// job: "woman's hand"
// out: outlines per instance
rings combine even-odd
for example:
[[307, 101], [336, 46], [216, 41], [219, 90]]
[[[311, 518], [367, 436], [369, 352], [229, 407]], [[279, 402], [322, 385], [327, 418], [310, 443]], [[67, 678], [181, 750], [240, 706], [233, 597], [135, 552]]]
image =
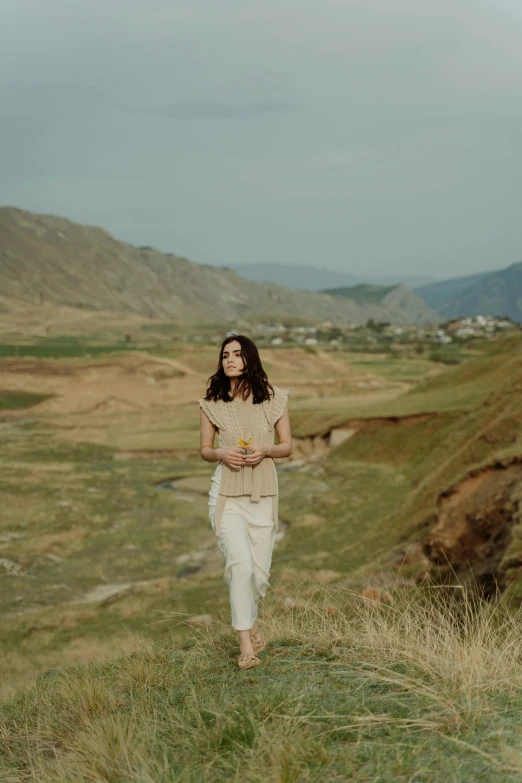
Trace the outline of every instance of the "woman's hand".
[[242, 449], [233, 447], [228, 447], [224, 448], [219, 448], [215, 450], [216, 455], [220, 461], [221, 461], [229, 467], [233, 469], [240, 469], [244, 464], [244, 456], [242, 453]]
[[252, 465], [256, 465], [260, 463], [267, 455], [267, 446], [253, 446], [248, 450], [251, 452], [243, 457], [243, 464]]

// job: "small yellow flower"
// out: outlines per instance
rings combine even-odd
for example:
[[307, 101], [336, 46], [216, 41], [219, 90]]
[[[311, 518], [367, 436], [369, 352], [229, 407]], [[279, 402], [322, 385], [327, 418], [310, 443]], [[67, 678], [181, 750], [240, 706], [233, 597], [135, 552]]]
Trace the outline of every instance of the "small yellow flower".
[[250, 436], [247, 442], [245, 439], [241, 438], [238, 440], [237, 444], [240, 448], [247, 449], [251, 447], [253, 440], [252, 436]]

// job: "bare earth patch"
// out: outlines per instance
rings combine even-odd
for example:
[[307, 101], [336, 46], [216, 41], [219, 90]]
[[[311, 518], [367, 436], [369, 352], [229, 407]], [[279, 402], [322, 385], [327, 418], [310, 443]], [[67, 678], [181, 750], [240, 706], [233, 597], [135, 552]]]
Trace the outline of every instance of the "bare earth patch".
[[424, 546], [424, 550], [430, 561], [438, 567], [441, 575], [446, 575], [451, 572], [464, 573], [471, 571], [474, 577], [488, 591], [493, 592], [497, 585], [505, 588], [507, 581], [506, 571], [512, 568], [522, 568], [522, 552], [518, 543], [522, 529], [522, 456], [491, 465], [476, 471], [440, 496], [437, 522], [427, 537]]

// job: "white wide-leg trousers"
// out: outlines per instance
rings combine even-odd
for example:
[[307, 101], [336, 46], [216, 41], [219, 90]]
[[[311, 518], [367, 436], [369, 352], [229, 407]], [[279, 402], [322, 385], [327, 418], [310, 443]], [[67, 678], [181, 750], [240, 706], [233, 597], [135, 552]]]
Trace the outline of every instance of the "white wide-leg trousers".
[[[225, 559], [224, 582], [229, 585], [232, 625], [235, 630], [247, 630], [253, 627], [257, 616], [259, 599], [264, 596], [269, 585], [270, 568], [275, 538], [275, 527], [273, 519], [272, 500], [270, 496], [260, 498], [260, 502], [252, 502], [249, 496], [227, 497], [220, 522], [220, 534], [216, 539]], [[214, 513], [221, 480], [221, 462], [213, 475], [209, 497], [209, 516], [215, 533]]]

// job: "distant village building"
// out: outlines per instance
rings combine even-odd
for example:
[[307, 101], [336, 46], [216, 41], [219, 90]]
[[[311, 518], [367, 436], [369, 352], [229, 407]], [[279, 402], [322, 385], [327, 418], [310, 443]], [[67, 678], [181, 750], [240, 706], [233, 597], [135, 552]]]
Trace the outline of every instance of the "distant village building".
[[437, 335], [436, 333], [437, 342], [442, 343], [442, 345], [446, 345], [446, 343], [450, 343], [453, 342], [453, 338], [450, 337], [444, 330], [445, 329], [437, 329]]
[[460, 318], [449, 321], [447, 325], [447, 329], [451, 331], [454, 331], [462, 327], [462, 319], [461, 320]]
[[[288, 326], [275, 322], [258, 324], [252, 327], [254, 334], [262, 336], [274, 347], [291, 343], [306, 346], [329, 344], [334, 347], [353, 342], [356, 331], [361, 341], [373, 344], [384, 339], [394, 340], [394, 350], [402, 350], [402, 346], [413, 341], [419, 343], [434, 343], [445, 346], [457, 339], [464, 340], [471, 338], [494, 339], [502, 331], [509, 329], [521, 329], [522, 325], [514, 323], [505, 317], [480, 315], [475, 318], [464, 317], [453, 318], [443, 324], [422, 325], [381, 323], [378, 336], [369, 333], [363, 325], [354, 323], [338, 324], [325, 320], [318, 326], [302, 325]], [[210, 340], [218, 343], [222, 338], [216, 335]], [[230, 331], [228, 335], [236, 335], [238, 331]]]

